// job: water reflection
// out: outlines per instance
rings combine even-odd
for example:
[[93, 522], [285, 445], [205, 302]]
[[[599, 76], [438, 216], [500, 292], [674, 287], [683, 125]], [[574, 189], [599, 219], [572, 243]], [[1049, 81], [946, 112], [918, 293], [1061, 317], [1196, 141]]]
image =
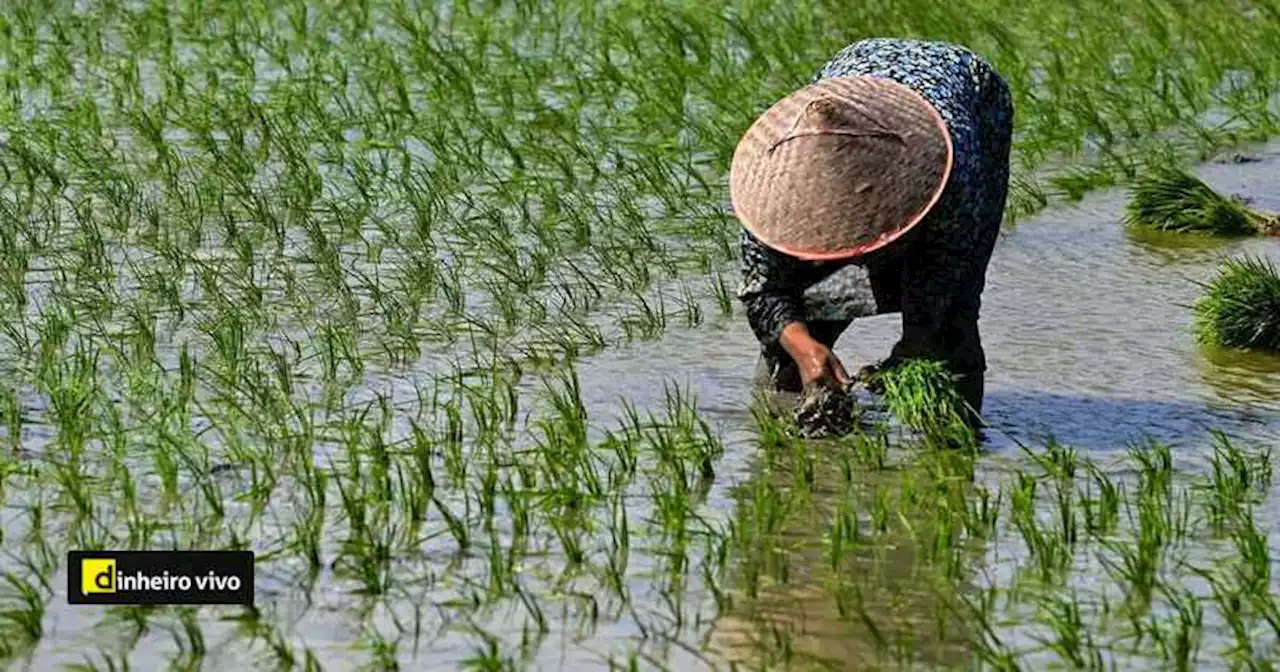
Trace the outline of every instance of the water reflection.
[[1183, 265], [1194, 265], [1213, 264], [1222, 257], [1235, 253], [1247, 239], [1241, 238], [1227, 238], [1205, 235], [1178, 233], [1128, 226], [1125, 231], [1128, 241], [1132, 246], [1131, 257], [1134, 263], [1161, 266], [1178, 264]]
[[[985, 549], [978, 544], [961, 545], [953, 509], [941, 502], [963, 502], [971, 483], [971, 466], [928, 457], [890, 468], [874, 469], [876, 447], [885, 448], [885, 439], [812, 442], [811, 461], [786, 447], [762, 450], [753, 473], [735, 492], [735, 554], [728, 586], [735, 597], [731, 608], [717, 621], [710, 647], [726, 660], [753, 670], [793, 666], [835, 669], [864, 669], [910, 663], [934, 668], [963, 666], [972, 659], [971, 632], [945, 596], [972, 589], [969, 576]], [[754, 536], [771, 521], [779, 521], [768, 536]]]
[[[1210, 433], [1218, 429], [1251, 445], [1280, 442], [1280, 358], [1203, 349], [1194, 342], [1190, 309], [1222, 258], [1247, 253], [1280, 259], [1280, 239], [1225, 240], [1137, 234], [1123, 226], [1124, 191], [1093, 193], [1075, 207], [1056, 207], [1004, 233], [993, 256], [980, 324], [989, 363], [985, 412], [996, 429], [990, 432], [983, 468], [1019, 453], [1015, 441], [1035, 446], [1048, 434], [1086, 454], [1118, 451], [1147, 435], [1175, 446], [1179, 469], [1202, 464], [1210, 448]], [[813, 486], [796, 486], [796, 470], [767, 458], [745, 412], [758, 348], [740, 313], [664, 339], [608, 351], [581, 364], [583, 393], [594, 417], [617, 415], [619, 395], [644, 408], [662, 404], [663, 383], [672, 378], [692, 391], [708, 419], [733, 440], [717, 471], [741, 484], [733, 493], [715, 488], [707, 507], [744, 525], [758, 512], [776, 509], [798, 492], [812, 492], [776, 532], [780, 541], [731, 552], [736, 603], [716, 625], [711, 643], [747, 668], [783, 667], [788, 645], [792, 663], [824, 661], [842, 670], [898, 665], [894, 652], [883, 652], [856, 608], [840, 609], [824, 540], [843, 502], [859, 512], [865, 534], [878, 501], [892, 503], [891, 514], [920, 528], [938, 516], [910, 494], [928, 490], [906, 470], [885, 472], [859, 467], [847, 479], [838, 449], [827, 452], [815, 466]], [[849, 549], [841, 577], [864, 584], [864, 610], [890, 645], [901, 635], [914, 635], [927, 666], [968, 665], [966, 633], [956, 627], [938, 635], [933, 620], [946, 609], [922, 578], [937, 567], [898, 526], [874, 544]], [[1268, 152], [1260, 163], [1203, 167], [1198, 171], [1217, 187], [1259, 198], [1259, 207], [1279, 206], [1260, 197], [1280, 191], [1277, 152]], [[854, 322], [834, 350], [850, 368], [882, 358], [900, 334], [900, 317], [888, 315]], [[754, 571], [766, 576], [780, 567], [763, 562], [772, 548], [785, 548], [785, 583], [762, 582], [754, 598], [745, 596]], [[758, 623], [772, 623], [791, 637], [774, 637]], [[1258, 510], [1259, 522], [1275, 520], [1275, 507]], [[965, 572], [951, 585], [963, 588], [975, 580]], [[997, 573], [1010, 571], [1007, 559], [991, 564]], [[769, 505], [755, 502], [766, 495], [777, 501]]]
[[1199, 368], [1203, 381], [1225, 400], [1251, 408], [1274, 409], [1280, 407], [1280, 355], [1242, 351], [1220, 348], [1205, 347], [1201, 349], [1203, 355]]

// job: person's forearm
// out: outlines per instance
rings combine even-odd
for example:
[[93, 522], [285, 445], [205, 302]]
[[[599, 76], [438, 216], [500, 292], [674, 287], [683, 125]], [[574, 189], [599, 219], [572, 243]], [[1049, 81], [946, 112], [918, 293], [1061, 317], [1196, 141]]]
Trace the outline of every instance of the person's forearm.
[[816, 341], [809, 332], [806, 324], [801, 321], [792, 321], [784, 326], [779, 337], [779, 342], [783, 349], [795, 360], [801, 359], [806, 353], [811, 351]]

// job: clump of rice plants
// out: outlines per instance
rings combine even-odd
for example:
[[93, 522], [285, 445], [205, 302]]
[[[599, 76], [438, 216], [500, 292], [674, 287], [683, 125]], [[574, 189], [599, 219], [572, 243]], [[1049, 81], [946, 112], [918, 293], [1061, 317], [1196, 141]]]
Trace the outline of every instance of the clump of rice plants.
[[941, 362], [919, 359], [902, 362], [871, 374], [873, 385], [882, 393], [886, 408], [906, 426], [931, 438], [959, 440], [966, 443], [972, 436], [972, 430], [967, 420], [969, 412], [966, 402], [956, 389], [954, 376]]
[[1221, 347], [1266, 350], [1280, 352], [1280, 274], [1270, 260], [1249, 256], [1237, 259], [1230, 259], [1223, 263], [1216, 278], [1206, 285], [1207, 292], [1193, 307], [1197, 340], [1203, 344]]
[[1225, 236], [1272, 235], [1280, 234], [1280, 217], [1253, 209], [1239, 198], [1224, 196], [1193, 174], [1177, 166], [1163, 164], [1151, 168], [1149, 172], [1140, 175], [1130, 189], [1130, 198], [1126, 210], [1126, 223], [1165, 231]]

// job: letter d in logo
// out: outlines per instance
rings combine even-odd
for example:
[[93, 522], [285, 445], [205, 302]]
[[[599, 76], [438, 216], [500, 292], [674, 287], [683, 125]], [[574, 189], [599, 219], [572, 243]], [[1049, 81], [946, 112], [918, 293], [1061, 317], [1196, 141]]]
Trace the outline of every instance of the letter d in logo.
[[116, 584], [116, 559], [91, 558], [81, 560], [81, 572], [82, 594], [86, 596], [92, 594], [115, 593], [117, 589]]

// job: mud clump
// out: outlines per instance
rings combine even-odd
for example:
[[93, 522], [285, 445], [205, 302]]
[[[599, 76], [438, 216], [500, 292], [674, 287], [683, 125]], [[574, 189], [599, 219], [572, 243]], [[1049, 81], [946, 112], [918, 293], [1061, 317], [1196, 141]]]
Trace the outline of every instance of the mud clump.
[[806, 439], [844, 436], [852, 432], [858, 425], [860, 412], [851, 386], [812, 385], [804, 390], [794, 412], [794, 419], [801, 435]]

